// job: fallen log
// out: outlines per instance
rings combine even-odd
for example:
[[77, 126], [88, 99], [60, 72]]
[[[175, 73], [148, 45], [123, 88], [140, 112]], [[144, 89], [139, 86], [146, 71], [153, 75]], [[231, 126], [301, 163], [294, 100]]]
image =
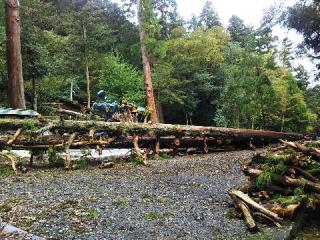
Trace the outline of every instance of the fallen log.
[[301, 152], [305, 155], [307, 155], [312, 156], [318, 160], [320, 160], [320, 153], [318, 149], [312, 148], [307, 147], [302, 144], [296, 142], [292, 142], [282, 141], [282, 142], [285, 146], [294, 148], [296, 150]]
[[256, 212], [254, 213], [253, 214], [254, 218], [258, 219], [258, 222], [262, 222], [266, 221], [268, 224], [269, 222], [280, 228], [281, 227], [282, 227], [280, 223], [275, 221], [271, 218], [260, 212]]
[[[225, 141], [218, 138], [208, 137], [180, 137], [179, 142], [175, 136], [165, 136], [159, 137], [155, 136], [151, 137], [145, 136], [141, 136], [139, 139], [139, 144], [141, 148], [155, 148], [155, 152], [159, 152], [160, 148], [196, 148], [205, 153], [210, 150], [219, 148], [222, 149], [248, 149], [248, 145], [244, 142], [231, 141], [227, 139]], [[97, 145], [105, 146], [111, 148], [133, 148], [133, 136], [119, 134], [118, 136], [108, 137], [109, 136], [101, 137], [93, 136], [94, 129], [89, 129], [87, 135], [79, 135], [79, 139], [74, 141], [70, 148], [85, 147], [94, 147]], [[60, 150], [64, 141], [63, 137], [57, 134], [51, 135], [38, 135], [30, 138], [28, 134], [26, 135], [20, 135], [10, 147], [17, 150], [21, 149], [32, 150], [45, 150], [50, 147], [53, 147]], [[6, 147], [10, 137], [6, 135], [2, 136], [0, 134], [0, 149]], [[46, 128], [46, 129], [55, 127], [52, 124]], [[45, 130], [45, 128], [41, 128], [41, 132]]]
[[293, 167], [293, 168], [296, 172], [297, 170], [297, 173], [306, 178], [306, 179], [316, 183], [320, 183], [320, 179], [317, 178], [313, 176], [313, 175], [306, 171], [301, 168], [294, 166]]
[[236, 207], [236, 208], [240, 209], [243, 214], [244, 218], [245, 218], [246, 224], [248, 228], [250, 231], [254, 231], [257, 230], [257, 226], [251, 214], [250, 210], [245, 203], [241, 200], [234, 196], [232, 196], [234, 203]]
[[[79, 132], [79, 134], [87, 134], [88, 129], [93, 129], [97, 132], [98, 131], [105, 132], [111, 135], [112, 134], [117, 135], [125, 133], [131, 135], [138, 134], [141, 136], [169, 136], [184, 137], [188, 136], [193, 137], [211, 137], [221, 139], [228, 139], [240, 141], [245, 141], [254, 143], [256, 142], [264, 143], [277, 142], [281, 139], [290, 140], [298, 140], [303, 138], [303, 135], [294, 133], [285, 133], [269, 131], [242, 129], [235, 129], [211, 127], [193, 126], [162, 124], [149, 124], [137, 123], [115, 122], [89, 121], [80, 121], [64, 120], [63, 122], [47, 120], [43, 122], [34, 120], [34, 124], [40, 128], [46, 125], [51, 124], [55, 125], [52, 129], [52, 131], [71, 132]], [[23, 127], [25, 120], [15, 119], [0, 119], [0, 130], [15, 130]]]
[[16, 140], [22, 132], [22, 130], [20, 127], [19, 130], [18, 128], [16, 132], [13, 136], [13, 137], [8, 140], [6, 144], [8, 146], [12, 145], [15, 140], [16, 142]]
[[[287, 176], [284, 176], [282, 180], [282, 183], [287, 186], [294, 187], [301, 187], [311, 191], [314, 191], [320, 193], [320, 184], [306, 180], [295, 179]], [[246, 168], [246, 173], [250, 175], [255, 177], [259, 176], [262, 172], [262, 170], [250, 168]]]
[[59, 114], [63, 114], [62, 115], [64, 114], [68, 116], [76, 117], [76, 118], [85, 120], [88, 119], [88, 115], [84, 114], [74, 111], [64, 109], [60, 108], [55, 111]]
[[233, 196], [243, 201], [244, 203], [258, 211], [264, 214], [272, 219], [277, 222], [281, 222], [282, 220], [283, 219], [279, 217], [278, 214], [274, 213], [271, 211], [265, 208], [254, 201], [246, 194], [245, 194], [242, 192], [235, 189], [232, 189], [228, 192], [230, 196]]
[[284, 183], [290, 186], [297, 187], [301, 187], [305, 189], [319, 193], [320, 193], [320, 184], [311, 182], [311, 181], [306, 180], [294, 179], [286, 176], [283, 181]]
[[292, 218], [298, 209], [299, 208], [301, 207], [301, 204], [292, 204], [285, 207], [283, 207], [279, 205], [274, 205], [270, 210], [275, 213], [279, 215], [280, 216], [287, 218]]
[[102, 163], [99, 167], [100, 169], [104, 169], [113, 168], [115, 164], [114, 162], [110, 162], [106, 163]]

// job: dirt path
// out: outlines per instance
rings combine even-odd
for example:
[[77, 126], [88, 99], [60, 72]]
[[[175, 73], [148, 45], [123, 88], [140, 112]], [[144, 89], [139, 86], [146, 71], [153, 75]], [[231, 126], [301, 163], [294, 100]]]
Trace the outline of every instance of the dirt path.
[[241, 235], [245, 234], [246, 228], [242, 221], [229, 217], [228, 210], [229, 198], [226, 193], [229, 188], [242, 186], [244, 179], [241, 169], [244, 162], [252, 157], [253, 151], [238, 151], [234, 152], [178, 157], [167, 160], [157, 160], [151, 161], [151, 167], [147, 168], [129, 163], [116, 165], [115, 168], [107, 170], [91, 169], [66, 172], [59, 170], [34, 171], [20, 176], [0, 177], [1, 186], [0, 199], [0, 215], [4, 221], [37, 235], [50, 239], [241, 239]]

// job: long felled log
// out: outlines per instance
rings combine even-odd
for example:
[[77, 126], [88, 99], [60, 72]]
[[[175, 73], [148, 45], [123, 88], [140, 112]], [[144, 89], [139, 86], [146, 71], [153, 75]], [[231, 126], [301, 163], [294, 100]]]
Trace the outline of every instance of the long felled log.
[[[66, 132], [72, 132], [87, 133], [89, 129], [93, 129], [97, 132], [98, 131], [106, 132], [111, 135], [126, 134], [132, 135], [136, 134], [146, 136], [169, 136], [173, 135], [179, 137], [185, 136], [195, 137], [199, 136], [206, 137], [210, 137], [222, 139], [227, 139], [241, 141], [251, 141], [253, 144], [257, 142], [264, 143], [276, 142], [280, 139], [291, 140], [298, 140], [303, 138], [303, 135], [299, 134], [257, 130], [220, 128], [214, 127], [190, 126], [179, 125], [159, 124], [147, 124], [137, 123], [113, 122], [91, 121], [78, 121], [66, 120], [62, 122], [56, 121], [47, 121], [43, 122], [35, 121], [35, 125], [41, 128], [49, 124], [54, 126], [51, 130]], [[0, 130], [14, 130], [24, 127], [25, 120], [11, 119], [0, 119]]]

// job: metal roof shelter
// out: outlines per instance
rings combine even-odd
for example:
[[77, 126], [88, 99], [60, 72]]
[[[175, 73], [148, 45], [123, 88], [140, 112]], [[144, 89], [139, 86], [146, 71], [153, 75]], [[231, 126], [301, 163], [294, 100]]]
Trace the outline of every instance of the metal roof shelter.
[[33, 110], [27, 109], [18, 109], [8, 108], [0, 107], [0, 117], [28, 117], [35, 118], [40, 116], [41, 115], [37, 112]]

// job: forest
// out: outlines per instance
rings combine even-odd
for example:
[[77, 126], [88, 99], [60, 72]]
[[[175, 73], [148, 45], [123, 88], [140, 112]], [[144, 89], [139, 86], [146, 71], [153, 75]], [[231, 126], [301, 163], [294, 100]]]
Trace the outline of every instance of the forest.
[[[284, 1], [257, 1], [251, 10], [260, 8], [258, 3], [268, 4], [259, 23], [252, 26], [235, 14], [227, 21], [214, 5], [219, 1], [205, 0], [200, 12], [189, 19], [184, 18], [176, 0], [3, 0], [0, 20], [0, 239], [268, 239], [319, 239], [320, 173], [320, 35], [320, 0], [296, 0], [291, 5]], [[244, 8], [255, 1], [222, 1], [229, 12], [228, 4], [241, 2]], [[184, 0], [183, 4], [192, 9], [199, 0]]]
[[[26, 104], [28, 108], [35, 109], [44, 115], [53, 115], [47, 104], [65, 101], [77, 101], [90, 107], [100, 89], [106, 90], [108, 98], [120, 102], [125, 99], [140, 106], [154, 106], [157, 120], [163, 123], [183, 124], [282, 131], [307, 132], [317, 131], [320, 125], [320, 86], [316, 84], [317, 76], [313, 76], [301, 65], [294, 64], [294, 58], [309, 57], [319, 70], [319, 58], [320, 36], [318, 28], [320, 23], [319, 4], [317, 0], [305, 2], [300, 0], [293, 6], [279, 9], [276, 5], [266, 11], [259, 27], [248, 26], [243, 20], [236, 16], [231, 16], [228, 27], [222, 26], [219, 15], [211, 1], [206, 2], [200, 15], [187, 21], [178, 15], [176, 0], [150, 0], [132, 1], [126, 0], [120, 5], [109, 0], [20, 0], [22, 62]], [[0, 30], [0, 105], [10, 107], [10, 94], [15, 95], [8, 86], [6, 51], [5, 9], [1, 10]], [[279, 39], [272, 34], [274, 25], [296, 30], [305, 38], [297, 50], [287, 37], [278, 45]], [[155, 101], [150, 103], [146, 94], [146, 75], [151, 84], [151, 91]]]

